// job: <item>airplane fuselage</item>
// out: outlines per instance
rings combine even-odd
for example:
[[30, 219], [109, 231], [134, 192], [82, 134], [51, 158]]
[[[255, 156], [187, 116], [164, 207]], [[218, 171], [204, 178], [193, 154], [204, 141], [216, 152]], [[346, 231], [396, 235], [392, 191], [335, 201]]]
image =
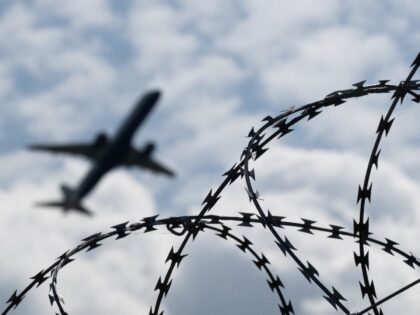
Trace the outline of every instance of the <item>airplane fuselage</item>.
[[134, 109], [132, 113], [126, 119], [118, 130], [114, 138], [109, 143], [105, 145], [103, 152], [97, 160], [93, 164], [91, 168], [82, 180], [76, 189], [76, 193], [79, 199], [81, 199], [87, 195], [104, 175], [113, 168], [120, 164], [124, 159], [131, 147], [131, 141], [135, 132], [147, 116], [154, 106], [159, 95], [159, 92], [153, 92], [146, 95], [138, 105]]
[[38, 144], [28, 145], [31, 150], [49, 151], [55, 153], [64, 153], [81, 155], [86, 157], [92, 161], [92, 166], [80, 182], [77, 187], [73, 188], [66, 185], [61, 186], [63, 196], [63, 200], [40, 202], [36, 204], [41, 207], [59, 207], [65, 212], [72, 210], [78, 211], [84, 214], [91, 215], [91, 211], [82, 205], [82, 199], [89, 194], [98, 182], [107, 172], [120, 165], [127, 166], [136, 166], [169, 176], [174, 176], [174, 172], [151, 157], [156, 145], [151, 142], [146, 143], [143, 149], [139, 150], [134, 148], [131, 144], [135, 132], [144, 121], [157, 102], [160, 95], [160, 91], [152, 91], [147, 93], [137, 102], [132, 111], [119, 127], [113, 139], [109, 140], [104, 133], [99, 133], [94, 141], [90, 143], [50, 144]]

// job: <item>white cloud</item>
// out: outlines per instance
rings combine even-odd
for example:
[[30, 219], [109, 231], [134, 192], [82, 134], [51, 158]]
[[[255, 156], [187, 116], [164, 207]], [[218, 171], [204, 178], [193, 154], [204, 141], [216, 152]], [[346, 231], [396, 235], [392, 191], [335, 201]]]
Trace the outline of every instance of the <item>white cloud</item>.
[[0, 97], [3, 97], [7, 95], [12, 89], [12, 84], [11, 80], [7, 77], [7, 69], [5, 65], [0, 63]]
[[243, 3], [240, 1], [232, 1], [228, 2], [220, 0], [208, 2], [198, 2], [190, 0], [185, 0], [182, 5], [182, 9], [188, 20], [201, 35], [208, 39], [214, 40], [225, 35], [227, 31], [234, 27], [241, 17], [243, 13]]
[[[191, 102], [193, 98], [213, 96], [213, 97], [228, 93], [246, 77], [245, 71], [236, 64], [234, 60], [220, 55], [205, 55], [190, 61], [190, 65], [182, 67], [175, 73], [171, 75], [165, 74], [155, 80], [155, 85], [164, 87], [166, 92], [168, 102], [175, 101], [180, 105], [184, 105], [184, 99]], [[200, 100], [194, 99], [197, 108], [202, 107]]]
[[253, 65], [265, 67], [270, 64], [273, 59], [282, 57], [289, 52], [294, 39], [302, 36], [302, 32], [307, 31], [308, 26], [317, 28], [335, 20], [338, 7], [336, 3], [332, 1], [323, 2], [322, 4], [306, 1], [291, 3], [283, 1], [277, 2], [266, 1], [257, 3], [250, 1], [245, 4], [246, 17], [237, 23], [235, 29], [220, 40], [220, 44], [224, 47], [231, 49], [239, 55], [244, 61]]
[[4, 14], [0, 26], [0, 37], [2, 40], [2, 52], [8, 56], [6, 60], [10, 66], [17, 64], [23, 65], [41, 77], [49, 63], [47, 61], [52, 59], [47, 58], [53, 53], [63, 44], [62, 37], [63, 33], [56, 27], [36, 27], [37, 18], [31, 10], [23, 5], [15, 4], [8, 9]]
[[49, 16], [64, 18], [69, 22], [70, 26], [75, 28], [75, 31], [79, 31], [97, 27], [107, 27], [111, 26], [115, 18], [107, 1], [99, 0], [86, 1], [78, 0], [73, 1], [70, 3], [64, 3], [60, 4], [54, 1], [48, 0], [40, 0], [36, 5], [38, 10], [45, 13]]
[[[320, 207], [310, 220], [324, 215], [331, 216], [339, 216], [351, 225], [352, 217], [356, 218], [358, 213], [356, 203], [358, 186], [362, 183], [368, 159], [350, 153], [335, 151], [295, 149], [286, 147], [276, 147], [268, 152], [254, 168], [258, 179], [257, 186], [264, 199], [264, 191], [268, 192], [267, 202], [270, 209], [282, 208], [289, 213], [297, 216], [302, 212], [308, 217], [311, 213], [305, 210], [305, 205], [312, 205], [309, 209]], [[406, 216], [412, 216], [416, 211], [416, 205], [420, 203], [415, 192], [419, 189], [418, 183], [414, 181], [395, 165], [389, 163], [385, 160], [379, 160], [379, 171], [374, 170], [372, 177], [373, 184], [371, 209], [373, 217], [379, 221], [389, 215], [399, 218], [399, 213], [394, 211], [397, 206], [403, 208]], [[293, 197], [286, 202], [281, 202], [282, 197], [286, 197], [289, 193]], [[347, 213], [340, 208], [353, 209], [351, 213]], [[333, 208], [334, 203], [339, 207]], [[287, 205], [292, 208], [290, 211]]]
[[[11, 228], [1, 230], [0, 234], [2, 257], [11, 257], [0, 262], [2, 271], [7, 273], [9, 282], [13, 279], [18, 290], [29, 283], [29, 278], [53, 262], [55, 258], [68, 249], [75, 247], [81, 239], [95, 232], [110, 230], [109, 227], [124, 221], [137, 222], [143, 217], [152, 216], [156, 211], [154, 202], [147, 189], [132, 179], [128, 173], [120, 171], [110, 174], [97, 189], [92, 200], [88, 199], [85, 205], [95, 213], [95, 220], [85, 219], [75, 214], [63, 215], [56, 210], [44, 209], [36, 209], [33, 204], [37, 201], [59, 199], [57, 189], [59, 177], [71, 182], [71, 177], [78, 179], [85, 170], [81, 162], [66, 162], [64, 169], [54, 171], [48, 170], [48, 164], [38, 163], [39, 169], [32, 170], [25, 167], [27, 176], [11, 179], [9, 185], [1, 189], [1, 221]], [[147, 310], [149, 306], [138, 302], [138, 297], [132, 292], [140, 290], [147, 293], [151, 284], [157, 279], [159, 268], [153, 266], [158, 262], [162, 263], [170, 244], [156, 238], [140, 244], [134, 234], [131, 241], [119, 241], [120, 247], [112, 244], [112, 240], [104, 241], [104, 251], [96, 255], [79, 254], [74, 267], [70, 266], [63, 272], [61, 288], [68, 305], [76, 310], [87, 307], [104, 314], [114, 314], [121, 305], [114, 303], [122, 298], [126, 304], [125, 309], [133, 314], [138, 309]], [[7, 162], [3, 157], [4, 164], [15, 166], [15, 161], [27, 159], [26, 163], [19, 162], [20, 165], [28, 165], [29, 156], [16, 156], [10, 155]], [[79, 303], [74, 303], [80, 295], [89, 297]], [[149, 279], [139, 286], [136, 278]], [[48, 303], [41, 303], [45, 312], [49, 309]], [[116, 273], [115, 266], [122, 269]], [[27, 263], [30, 256], [32, 263]], [[1, 294], [11, 294], [6, 291]], [[82, 280], [88, 278], [87, 282]]]
[[130, 14], [130, 39], [137, 49], [136, 63], [138, 70], [146, 74], [155, 74], [164, 71], [177, 71], [179, 67], [187, 65], [191, 60], [198, 47], [198, 44], [195, 37], [184, 29], [182, 18], [182, 13], [168, 5], [163, 5], [159, 3], [158, 5], [140, 5], [134, 8]]
[[[54, 25], [40, 24], [41, 18], [29, 7], [15, 4], [6, 11], [0, 24], [0, 36], [3, 40], [2, 50], [5, 57], [1, 67], [4, 73], [13, 78], [20, 67], [31, 76], [26, 80], [32, 80], [38, 90], [24, 96], [14, 92], [8, 102], [14, 104], [14, 109], [6, 111], [7, 115], [20, 119], [24, 119], [28, 131], [37, 135], [52, 135], [57, 139], [62, 139], [76, 133], [87, 126], [87, 120], [84, 124], [77, 126], [73, 122], [77, 120], [84, 121], [77, 106], [87, 108], [95, 113], [91, 108], [96, 103], [102, 104], [106, 100], [105, 91], [109, 91], [116, 81], [115, 69], [112, 69], [102, 56], [102, 47], [99, 41], [82, 40], [80, 35], [65, 28]], [[16, 92], [20, 92], [22, 82], [15, 78], [13, 86]]]
[[395, 43], [386, 36], [367, 35], [348, 27], [346, 28], [330, 28], [313, 33], [311, 37], [304, 41], [297, 44], [292, 56], [284, 61], [279, 59], [271, 61], [271, 66], [262, 71], [262, 79], [270, 96], [277, 101], [281, 101], [283, 95], [287, 94], [298, 101], [306, 100], [310, 98], [323, 96], [333, 89], [349, 88], [351, 84], [370, 77], [380, 69], [387, 68], [388, 63], [395, 65], [398, 55]]
[[[329, 1], [321, 4], [307, 1], [297, 3], [268, 1], [227, 4], [219, 1], [202, 3], [187, 1], [175, 4], [163, 1], [134, 3], [115, 13], [107, 1], [75, 1], [64, 4], [44, 0], [24, 5], [7, 6], [0, 22], [0, 73], [5, 84], [0, 87], [0, 101], [10, 106], [0, 108], [3, 137], [14, 137], [16, 143], [26, 143], [25, 135], [49, 141], [76, 137], [89, 141], [91, 136], [85, 132], [110, 124], [115, 125], [137, 95], [153, 84], [164, 90], [164, 105], [150, 118], [140, 137], [152, 135], [164, 149], [156, 156], [177, 166], [178, 178], [172, 182], [160, 182], [157, 178], [117, 171], [108, 175], [85, 201], [97, 214], [94, 220], [85, 220], [73, 215], [63, 216], [53, 211], [33, 209], [33, 201], [59, 198], [58, 184], [64, 182], [75, 185], [85, 173], [88, 164], [60, 158], [36, 156], [5, 147], [1, 157], [0, 214], [1, 218], [0, 239], [4, 259], [0, 259], [1, 297], [5, 301], [15, 288], [22, 288], [26, 280], [84, 237], [126, 220], [135, 220], [164, 210], [170, 216], [183, 209], [181, 214], [195, 213], [210, 188], [215, 188], [223, 173], [239, 158], [246, 134], [256, 121], [255, 112], [275, 115], [290, 101], [312, 101], [335, 89], [344, 88], [359, 80], [402, 79], [418, 46], [417, 7], [412, 0], [400, 4], [376, 2], [354, 4]], [[357, 211], [356, 196], [366, 163], [366, 155], [371, 143], [380, 114], [379, 101], [357, 101], [332, 109], [285, 138], [286, 145], [278, 144], [256, 163], [257, 185], [269, 210], [315, 219], [325, 224], [338, 223], [350, 228]], [[157, 279], [167, 268], [163, 263], [171, 244], [178, 242], [162, 230], [149, 239], [148, 234], [132, 235], [125, 245], [110, 242], [91, 254], [81, 254], [78, 265], [71, 266], [61, 276], [66, 303], [75, 311], [106, 314], [147, 312], [156, 295], [153, 289]], [[381, 238], [398, 224], [398, 233], [390, 233], [409, 250], [419, 251], [416, 240], [418, 178], [416, 154], [416, 110], [401, 107], [401, 114], [392, 130], [390, 145], [396, 145], [393, 151], [384, 146], [379, 172], [374, 174], [373, 201], [368, 210], [372, 218], [372, 230]], [[346, 252], [347, 246], [326, 245], [318, 240], [292, 235], [302, 257], [321, 265], [328, 258], [321, 272], [329, 284], [338, 284], [352, 303], [360, 299], [358, 270], [354, 271], [351, 251], [337, 257], [337, 246]], [[196, 311], [204, 284], [189, 271], [203, 275], [207, 264], [212, 264], [207, 271], [245, 278], [248, 273], [240, 258], [227, 256], [216, 241], [209, 261], [205, 242], [199, 237], [194, 244], [198, 250], [188, 257], [191, 264], [173, 278], [173, 296], [183, 295], [176, 286], [194, 288], [198, 303], [189, 305]], [[273, 268], [285, 277], [287, 292], [301, 313], [306, 314], [316, 309], [334, 310], [323, 301], [319, 290], [307, 287], [294, 266], [279, 253], [267, 232], [248, 231], [260, 249], [270, 255]], [[214, 212], [224, 214], [239, 211], [255, 211], [248, 201], [242, 181], [227, 189]], [[387, 262], [375, 268], [375, 277], [381, 279], [404, 263], [389, 256]], [[228, 306], [222, 295], [216, 311], [248, 309], [246, 304]], [[255, 272], [265, 290], [256, 290], [256, 303], [270, 294], [263, 277]], [[44, 296], [30, 304], [43, 312], [49, 310], [48, 299]], [[16, 78], [19, 68], [28, 82], [38, 83], [25, 90]], [[204, 275], [216, 287], [211, 290], [229, 294], [219, 288], [219, 277]], [[402, 272], [392, 279], [392, 284], [402, 283], [412, 276]], [[179, 300], [168, 300], [168, 312], [180, 309]], [[407, 307], [415, 310], [416, 296], [408, 294]], [[254, 293], [244, 280], [242, 296]], [[9, 131], [4, 129], [17, 121]], [[17, 312], [29, 312], [24, 307]]]

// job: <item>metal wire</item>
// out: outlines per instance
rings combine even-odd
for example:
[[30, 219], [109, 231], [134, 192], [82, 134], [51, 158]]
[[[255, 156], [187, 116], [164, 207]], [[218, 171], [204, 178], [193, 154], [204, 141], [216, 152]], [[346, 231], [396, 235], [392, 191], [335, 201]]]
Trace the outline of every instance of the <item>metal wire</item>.
[[[284, 284], [280, 277], [274, 274], [269, 267], [270, 263], [265, 254], [257, 254], [249, 238], [236, 236], [228, 223], [250, 228], [261, 227], [271, 233], [280, 251], [294, 262], [299, 270], [309, 283], [318, 287], [326, 301], [335, 309], [345, 314], [364, 314], [372, 310], [375, 315], [381, 315], [384, 311], [378, 307], [420, 283], [420, 279], [416, 279], [409, 284], [384, 297], [377, 299], [374, 280], [369, 276], [369, 254], [366, 250], [366, 246], [379, 247], [392, 256], [398, 257], [411, 268], [420, 268], [420, 262], [413, 254], [395, 247], [399, 244], [387, 238], [383, 241], [373, 238], [370, 229], [371, 222], [366, 216], [366, 200], [370, 202], [372, 195], [372, 184], [370, 178], [374, 166], [378, 168], [381, 140], [389, 133], [395, 118], [390, 119], [398, 102], [402, 102], [407, 95], [414, 97], [412, 101], [419, 103], [420, 82], [412, 80], [420, 65], [420, 52], [411, 65], [412, 69], [406, 79], [397, 85], [388, 84], [388, 80], [380, 80], [377, 84], [365, 85], [365, 81], [358, 82], [350, 89], [336, 91], [327, 95], [324, 99], [298, 107], [293, 107], [275, 117], [268, 116], [263, 119], [264, 124], [258, 129], [253, 127], [247, 136], [251, 139], [243, 151], [239, 162], [224, 174], [225, 178], [215, 191], [212, 188], [203, 201], [201, 211], [195, 216], [183, 216], [158, 219], [158, 215], [144, 218], [140, 221], [132, 223], [126, 222], [111, 227], [111, 231], [90, 235], [74, 248], [63, 253], [54, 263], [31, 278], [31, 282], [20, 292], [16, 290], [7, 301], [2, 315], [8, 314], [12, 309], [18, 307], [29, 291], [50, 280], [50, 288], [49, 299], [52, 305], [60, 315], [68, 314], [65, 310], [57, 287], [59, 272], [74, 260], [80, 252], [94, 250], [104, 242], [112, 239], [119, 240], [141, 230], [145, 233], [153, 232], [165, 227], [170, 233], [183, 238], [181, 244], [176, 250], [172, 247], [166, 259], [169, 266], [164, 276], [159, 278], [154, 289], [158, 293], [154, 304], [150, 309], [149, 315], [162, 315], [161, 305], [163, 300], [170, 290], [174, 272], [186, 256], [184, 251], [190, 240], [194, 240], [200, 232], [213, 231], [218, 236], [242, 250], [265, 275], [269, 288], [278, 297], [280, 313], [284, 315], [295, 314], [291, 300], [286, 298]], [[350, 99], [373, 94], [392, 93], [390, 109], [381, 118], [378, 126], [376, 139], [372, 149], [362, 185], [358, 188], [357, 201], [360, 206], [358, 219], [353, 221], [354, 231], [346, 231], [342, 226], [332, 225], [325, 227], [317, 226], [315, 221], [306, 218], [300, 222], [288, 221], [286, 217], [273, 215], [268, 211], [264, 211], [260, 201], [262, 197], [255, 187], [255, 170], [249, 165], [268, 151], [267, 145], [273, 140], [284, 136], [293, 131], [292, 127], [306, 118], [310, 120], [321, 114], [324, 108], [340, 106]], [[286, 228], [294, 228], [307, 235], [326, 233], [328, 238], [337, 240], [354, 239], [358, 242], [358, 251], [354, 253], [355, 265], [362, 271], [362, 280], [360, 288], [363, 298], [367, 297], [369, 304], [362, 309], [354, 311], [349, 310], [346, 298], [334, 287], [329, 288], [323, 281], [316, 267], [308, 261], [303, 261], [296, 247], [285, 235]], [[222, 216], [209, 214], [221, 197], [224, 189], [239, 178], [244, 179], [249, 200], [256, 209], [256, 213], [240, 213], [236, 216]]]

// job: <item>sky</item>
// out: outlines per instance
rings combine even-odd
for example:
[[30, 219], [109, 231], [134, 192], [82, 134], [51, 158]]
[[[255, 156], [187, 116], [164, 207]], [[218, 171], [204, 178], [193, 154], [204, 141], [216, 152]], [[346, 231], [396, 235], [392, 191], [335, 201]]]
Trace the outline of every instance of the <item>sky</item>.
[[[29, 278], [48, 266], [65, 251], [78, 245], [83, 238], [122, 222], [133, 222], [158, 214], [163, 217], [197, 214], [207, 193], [223, 181], [222, 175], [239, 160], [251, 127], [259, 128], [265, 115], [276, 116], [291, 106], [301, 106], [363, 80], [370, 84], [387, 78], [396, 85], [408, 75], [410, 65], [419, 51], [420, 33], [420, 5], [417, 0], [386, 1], [250, 1], [139, 0], [135, 1], [78, 0], [59, 2], [50, 0], [6, 1], [0, 3], [0, 285], [0, 301], [6, 301], [16, 289], [20, 290], [29, 283]], [[351, 232], [358, 210], [356, 202], [358, 185], [362, 182], [379, 121], [390, 105], [390, 95], [376, 95], [352, 100], [339, 107], [329, 108], [313, 120], [299, 124], [292, 133], [270, 144], [270, 149], [255, 165], [256, 183], [266, 209], [300, 223], [300, 217], [315, 220], [320, 226], [341, 225]], [[137, 232], [120, 241], [109, 241], [95, 251], [78, 255], [76, 261], [60, 272], [59, 288], [69, 314], [147, 314], [157, 295], [153, 290], [157, 280], [168, 269], [165, 260], [170, 248], [180, 244], [181, 239], [162, 229], [152, 233]], [[187, 246], [188, 256], [175, 274], [171, 289], [163, 304], [164, 314], [279, 314], [278, 302], [267, 285], [265, 277], [232, 242], [223, 242], [208, 230]], [[133, 145], [140, 148], [150, 141], [157, 143], [155, 158], [176, 171], [176, 179], [170, 179], [137, 169], [116, 169], [106, 176], [83, 202], [96, 214], [92, 219], [34, 206], [35, 202], [60, 199], [60, 184], [76, 186], [91, 165], [81, 158], [30, 152], [25, 147], [32, 143], [67, 143], [94, 140], [100, 131], [111, 136], [138, 98], [151, 89], [159, 89], [163, 93], [156, 108], [134, 138]], [[419, 105], [407, 99], [397, 108], [391, 132], [383, 142], [379, 170], [373, 174], [372, 203], [368, 206], [371, 228], [378, 239], [388, 238], [397, 241], [403, 250], [420, 256], [417, 227], [420, 223], [420, 159]], [[354, 267], [355, 240], [331, 240], [319, 235], [303, 235], [291, 229], [283, 231], [298, 249], [299, 256], [316, 266], [323, 280], [344, 292], [350, 309], [368, 305], [360, 293], [361, 271]], [[238, 235], [247, 235], [268, 258], [285, 285], [285, 293], [292, 301], [296, 314], [337, 314], [322, 296], [322, 292], [303, 278], [292, 261], [279, 252], [267, 230], [233, 227]], [[378, 296], [382, 296], [418, 278], [418, 271], [409, 267], [399, 258], [372, 247], [370, 275], [375, 279]], [[228, 215], [256, 211], [249, 202], [243, 182], [238, 181], [224, 191], [213, 214]], [[30, 292], [13, 314], [53, 314], [48, 298], [48, 283]], [[415, 287], [398, 300], [385, 303], [384, 313], [416, 314], [420, 287]]]

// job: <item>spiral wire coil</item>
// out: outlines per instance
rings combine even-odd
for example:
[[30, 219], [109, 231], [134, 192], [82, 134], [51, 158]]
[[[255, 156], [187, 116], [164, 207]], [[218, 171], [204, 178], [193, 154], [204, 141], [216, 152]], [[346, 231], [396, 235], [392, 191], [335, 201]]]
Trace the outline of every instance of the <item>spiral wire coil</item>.
[[[420, 52], [411, 65], [411, 70], [405, 80], [396, 85], [390, 84], [388, 80], [380, 80], [377, 84], [365, 85], [365, 80], [354, 84], [352, 88], [331, 93], [321, 100], [284, 111], [276, 117], [267, 116], [263, 120], [263, 125], [257, 130], [253, 127], [248, 135], [249, 141], [241, 156], [240, 161], [236, 163], [224, 174], [225, 178], [218, 188], [210, 191], [203, 201], [201, 211], [195, 216], [171, 217], [160, 219], [158, 215], [144, 218], [138, 222], [125, 222], [114, 226], [106, 233], [99, 232], [84, 239], [76, 247], [65, 252], [51, 265], [29, 279], [33, 280], [21, 291], [14, 291], [6, 303], [6, 307], [1, 314], [5, 315], [20, 305], [28, 292], [49, 280], [50, 284], [49, 297], [51, 305], [61, 315], [69, 314], [65, 309], [57, 287], [59, 272], [73, 261], [80, 252], [94, 250], [104, 242], [113, 239], [118, 240], [129, 236], [138, 230], [147, 233], [164, 229], [183, 239], [177, 250], [172, 247], [165, 261], [170, 263], [165, 275], [159, 278], [155, 287], [157, 294], [154, 305], [150, 309], [149, 315], [163, 315], [161, 308], [163, 300], [170, 290], [176, 269], [187, 255], [185, 251], [187, 244], [202, 232], [211, 231], [224, 240], [235, 245], [249, 257], [260, 271], [264, 273], [270, 290], [277, 296], [280, 314], [285, 315], [295, 314], [291, 300], [286, 297], [286, 291], [282, 279], [270, 269], [270, 262], [263, 253], [258, 253], [250, 239], [236, 235], [231, 225], [235, 223], [240, 226], [250, 228], [261, 226], [271, 233], [279, 250], [293, 260], [301, 274], [313, 285], [318, 287], [326, 301], [335, 309], [347, 315], [356, 315], [369, 314], [380, 315], [384, 314], [380, 306], [387, 301], [412, 288], [420, 282], [420, 278], [379, 299], [376, 294], [375, 283], [369, 273], [369, 253], [366, 247], [379, 247], [389, 254], [398, 257], [411, 268], [420, 268], [420, 261], [413, 254], [396, 247], [398, 243], [387, 238], [383, 241], [372, 237], [365, 204], [371, 200], [372, 190], [371, 174], [374, 168], [378, 169], [381, 141], [389, 132], [394, 121], [393, 114], [398, 102], [402, 103], [406, 96], [411, 96], [413, 102], [420, 103], [420, 83], [416, 80], [412, 80], [420, 65]], [[255, 187], [255, 170], [250, 167], [252, 163], [268, 151], [267, 145], [273, 140], [280, 138], [293, 131], [292, 126], [305, 119], [310, 120], [321, 114], [324, 108], [340, 106], [348, 100], [372, 94], [383, 94], [392, 93], [391, 104], [387, 112], [381, 117], [363, 181], [358, 190], [357, 201], [359, 208], [359, 217], [353, 221], [353, 231], [346, 231], [343, 227], [335, 225], [318, 226], [315, 221], [304, 219], [299, 222], [289, 220], [283, 216], [277, 216], [263, 209], [259, 192]], [[304, 261], [297, 253], [297, 249], [284, 234], [286, 228], [309, 234], [322, 234], [329, 238], [340, 240], [351, 238], [357, 240], [358, 246], [354, 254], [354, 261], [362, 276], [360, 287], [363, 298], [367, 298], [369, 304], [363, 309], [352, 311], [346, 307], [346, 298], [334, 287], [329, 288], [324, 284], [316, 267], [308, 261]], [[244, 179], [249, 200], [256, 209], [256, 213], [241, 212], [236, 216], [224, 216], [208, 214], [220, 199], [225, 188], [240, 178]]]

